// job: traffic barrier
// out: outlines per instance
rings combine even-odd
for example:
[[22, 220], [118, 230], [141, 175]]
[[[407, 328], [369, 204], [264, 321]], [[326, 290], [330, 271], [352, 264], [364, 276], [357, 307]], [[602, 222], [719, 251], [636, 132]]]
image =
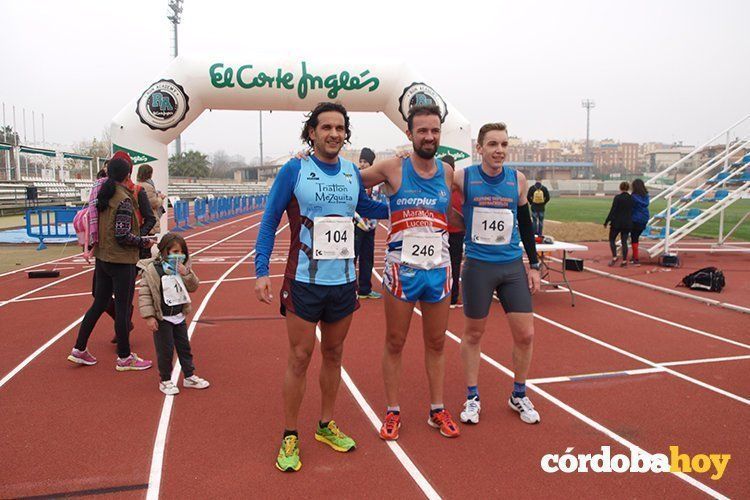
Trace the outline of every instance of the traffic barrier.
[[73, 225], [73, 221], [80, 208], [72, 207], [45, 207], [43, 208], [33, 208], [27, 209], [25, 213], [26, 223], [26, 232], [29, 237], [38, 238], [40, 242], [36, 250], [42, 250], [47, 248], [43, 240], [56, 238], [69, 239], [78, 239]]

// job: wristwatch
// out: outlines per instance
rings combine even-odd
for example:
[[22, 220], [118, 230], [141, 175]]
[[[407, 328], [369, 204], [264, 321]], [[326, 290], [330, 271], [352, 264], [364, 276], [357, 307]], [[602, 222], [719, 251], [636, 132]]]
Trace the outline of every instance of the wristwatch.
[[539, 262], [535, 262], [537, 263], [532, 263], [530, 264], [530, 268], [538, 271], [541, 269], [541, 263]]

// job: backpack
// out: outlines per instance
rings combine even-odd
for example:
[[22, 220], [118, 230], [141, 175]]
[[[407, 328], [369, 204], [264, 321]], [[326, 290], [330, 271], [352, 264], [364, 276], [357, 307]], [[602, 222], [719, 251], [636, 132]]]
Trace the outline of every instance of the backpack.
[[77, 212], [73, 220], [73, 226], [79, 243], [83, 248], [84, 257], [88, 260], [91, 256], [90, 237], [90, 228], [88, 212], [88, 205], [85, 205], [82, 209]]
[[679, 286], [685, 286], [694, 290], [702, 290], [716, 292], [721, 292], [725, 285], [725, 278], [722, 271], [714, 267], [706, 267], [685, 276]]
[[532, 203], [535, 204], [540, 205], [545, 203], [545, 199], [543, 190], [541, 188], [537, 188], [534, 192], [532, 196]]

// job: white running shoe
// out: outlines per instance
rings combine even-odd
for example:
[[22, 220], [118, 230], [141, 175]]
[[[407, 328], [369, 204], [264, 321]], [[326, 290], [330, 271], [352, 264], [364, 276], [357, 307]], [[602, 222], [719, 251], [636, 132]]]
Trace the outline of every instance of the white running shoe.
[[464, 404], [464, 410], [460, 414], [460, 422], [465, 423], [478, 424], [481, 408], [481, 404], [479, 400], [475, 398], [465, 400], [467, 401]]
[[166, 395], [175, 395], [179, 393], [179, 388], [170, 380], [165, 381], [160, 381], [159, 386], [160, 391]]
[[540, 415], [534, 408], [534, 406], [531, 402], [528, 397], [518, 398], [511, 395], [508, 402], [509, 406], [514, 410], [519, 413], [522, 421], [528, 424], [535, 424], [540, 422]]
[[210, 386], [210, 383], [206, 380], [199, 377], [195, 375], [193, 375], [184, 379], [183, 384], [185, 388], [204, 389]]

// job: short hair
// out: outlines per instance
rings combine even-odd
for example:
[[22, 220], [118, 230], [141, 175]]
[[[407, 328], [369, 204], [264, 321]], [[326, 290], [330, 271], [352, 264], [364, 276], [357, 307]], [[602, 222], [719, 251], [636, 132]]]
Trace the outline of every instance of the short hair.
[[185, 256], [185, 261], [189, 260], [189, 253], [186, 241], [182, 236], [178, 234], [173, 232], [169, 232], [162, 237], [157, 246], [157, 247], [162, 258], [166, 256], [166, 253], [169, 249], [174, 243], [178, 243], [182, 247], [182, 252]]
[[455, 159], [452, 155], [448, 154], [447, 154], [440, 158], [443, 162], [448, 164], [452, 167], [455, 168]]
[[140, 182], [144, 182], [151, 179], [153, 173], [153, 169], [149, 164], [144, 164], [139, 167], [137, 174], [137, 180]]
[[480, 145], [482, 145], [486, 134], [491, 131], [505, 131], [507, 134], [507, 127], [505, 123], [501, 122], [496, 122], [494, 123], [488, 123], [483, 125], [480, 129], [478, 134], [477, 143]]
[[624, 181], [620, 183], [619, 188], [622, 191], [629, 191], [630, 187], [630, 183], [628, 181]]
[[418, 105], [410, 108], [408, 113], [407, 122], [408, 130], [412, 132], [413, 125], [413, 121], [415, 116], [428, 116], [433, 115], [438, 116], [442, 125], [443, 119], [440, 109], [437, 105]]
[[317, 104], [313, 110], [309, 114], [305, 115], [306, 119], [303, 125], [301, 136], [302, 141], [308, 144], [309, 147], [313, 148], [313, 142], [309, 136], [309, 130], [317, 128], [319, 121], [319, 116], [321, 113], [333, 111], [342, 114], [344, 118], [346, 136], [344, 142], [348, 144], [351, 136], [350, 121], [347, 112], [344, 106], [338, 103], [328, 102], [322, 102]]

